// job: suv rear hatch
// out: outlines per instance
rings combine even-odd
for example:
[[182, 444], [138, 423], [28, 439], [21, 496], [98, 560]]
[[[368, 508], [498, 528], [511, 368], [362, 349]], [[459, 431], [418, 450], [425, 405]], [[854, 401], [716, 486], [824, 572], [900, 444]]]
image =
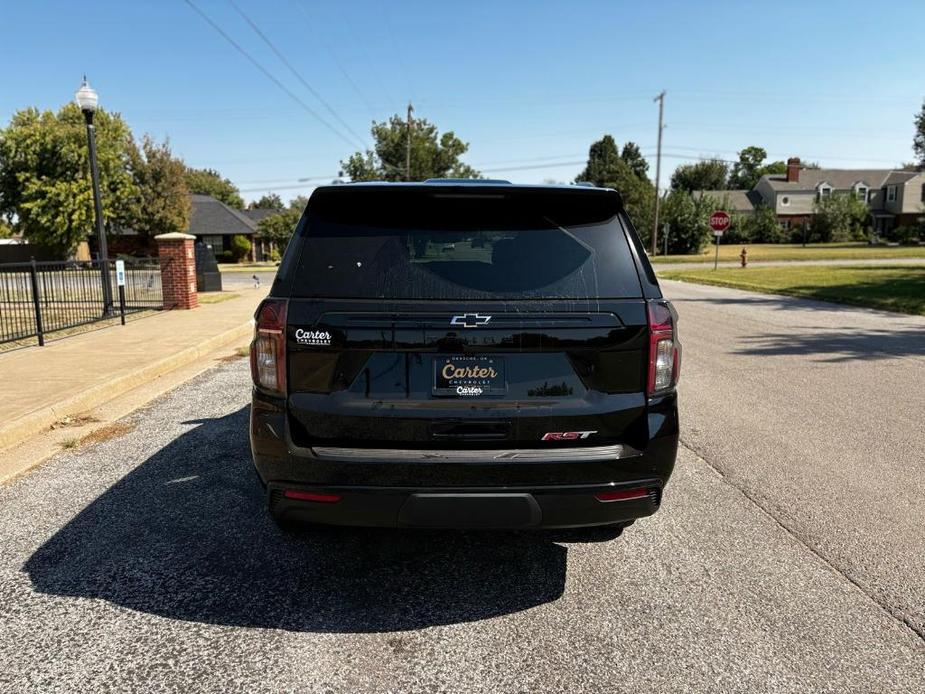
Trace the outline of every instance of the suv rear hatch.
[[619, 195], [611, 190], [500, 186], [413, 186], [349, 185], [315, 191], [277, 280], [287, 285], [286, 345], [289, 433], [296, 446], [407, 449], [529, 449], [621, 445], [639, 448], [646, 445], [646, 385], [649, 350], [647, 311]]

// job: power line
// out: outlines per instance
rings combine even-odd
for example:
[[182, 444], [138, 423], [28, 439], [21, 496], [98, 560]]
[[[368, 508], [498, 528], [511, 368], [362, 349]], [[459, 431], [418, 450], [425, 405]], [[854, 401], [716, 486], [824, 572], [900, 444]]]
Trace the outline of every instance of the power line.
[[408, 70], [406, 65], [401, 47], [395, 37], [395, 33], [388, 13], [388, 3], [380, 3], [379, 9], [385, 25], [388, 35], [393, 46], [396, 62], [404, 80], [409, 98], [414, 101], [415, 94], [408, 76]]
[[[564, 167], [582, 166], [587, 164], [587, 156], [577, 153], [573, 155], [564, 154], [553, 157], [534, 157], [472, 164], [482, 173], [492, 173], [549, 169]], [[313, 181], [337, 179], [337, 174], [303, 176], [297, 179], [271, 179], [240, 181], [247, 184], [279, 182], [287, 185], [241, 189], [241, 192], [253, 192], [267, 190], [282, 190], [306, 187], [305, 183]], [[662, 151], [663, 158], [687, 161], [716, 161], [732, 165], [739, 163], [737, 159], [726, 158], [719, 153], [715, 155], [695, 155], [678, 152], [668, 152]], [[876, 162], [893, 164], [892, 161], [855, 158], [848, 161]], [[674, 149], [682, 150], [687, 149], [702, 151], [707, 148], [688, 147], [673, 145]], [[653, 157], [652, 146], [641, 147], [643, 153], [649, 157]], [[821, 157], [810, 155], [805, 155], [807, 159], [837, 159], [837, 157]], [[399, 167], [391, 166], [397, 171], [404, 171]], [[513, 164], [508, 166], [499, 166], [505, 163]]]
[[194, 10], [217, 32], [263, 74], [307, 112], [311, 115], [352, 148], [357, 145], [352, 142], [342, 133], [322, 117], [299, 97], [287, 87], [259, 62], [254, 58], [191, 0], [184, 0]]
[[307, 81], [301, 74], [289, 61], [279, 49], [234, 0], [227, 0], [235, 10], [246, 22], [296, 78], [327, 110], [361, 145], [361, 149], [365, 148], [365, 141], [349, 125], [323, 98]]
[[[354, 25], [351, 20], [349, 11], [340, 14], [343, 24], [358, 47], [360, 52], [369, 68], [369, 71], [375, 82], [385, 96], [389, 105], [389, 111], [397, 103], [390, 92], [385, 85], [385, 81], [381, 76], [376, 66], [376, 62], [371, 58], [364, 39], [357, 40], [358, 33]], [[338, 10], [340, 9], [337, 3], [333, 6]], [[400, 112], [400, 104], [399, 107], [395, 112]]]
[[323, 45], [340, 72], [356, 93], [364, 104], [370, 116], [375, 119], [376, 114], [371, 104], [354, 80], [343, 65], [327, 39], [315, 28], [312, 18], [300, 0], [294, 0], [296, 6], [312, 28], [314, 34], [317, 40]]

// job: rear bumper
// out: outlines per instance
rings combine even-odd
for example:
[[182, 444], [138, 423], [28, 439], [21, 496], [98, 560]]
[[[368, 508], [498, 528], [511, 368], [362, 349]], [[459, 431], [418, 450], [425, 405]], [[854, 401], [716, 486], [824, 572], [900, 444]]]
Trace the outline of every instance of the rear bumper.
[[[564, 528], [603, 525], [633, 520], [653, 514], [659, 507], [662, 490], [660, 480], [646, 480], [632, 486], [646, 490], [641, 498], [612, 501], [599, 501], [595, 494], [628, 488], [624, 485], [570, 488], [499, 489], [342, 487], [311, 487], [282, 483], [269, 483], [268, 488], [269, 509], [278, 519], [315, 523], [374, 527], [499, 529]], [[301, 492], [309, 492], [323, 501], [288, 498], [287, 493], [297, 495]]]
[[[541, 449], [477, 450], [463, 447], [423, 450], [354, 448], [307, 448], [296, 445], [288, 435], [285, 402], [255, 392], [250, 422], [251, 445], [256, 471], [267, 488], [270, 509], [277, 518], [346, 525], [448, 528], [565, 528], [619, 523], [650, 515], [658, 509], [663, 491], [673, 470], [678, 444], [677, 402], [674, 394], [648, 406], [647, 436], [633, 444]], [[597, 493], [625, 489], [646, 489], [645, 498], [598, 501]], [[339, 497], [331, 502], [286, 498], [286, 490]]]

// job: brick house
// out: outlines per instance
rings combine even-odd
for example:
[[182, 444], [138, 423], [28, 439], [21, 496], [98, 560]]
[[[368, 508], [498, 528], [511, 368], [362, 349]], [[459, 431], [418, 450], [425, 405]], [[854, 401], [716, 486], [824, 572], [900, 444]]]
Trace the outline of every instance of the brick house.
[[900, 226], [915, 226], [925, 221], [925, 172], [899, 171], [887, 169], [815, 169], [802, 167], [798, 157], [788, 159], [786, 174], [769, 174], [761, 177], [754, 189], [760, 196], [763, 203], [774, 210], [783, 228], [787, 229], [811, 223], [815, 204], [820, 198], [835, 194], [850, 194], [867, 204], [871, 212], [875, 233], [882, 234]]
[[251, 250], [249, 260], [257, 260], [256, 223], [241, 211], [234, 209], [209, 195], [193, 194], [191, 198], [191, 213], [188, 233], [194, 235], [197, 240], [211, 246], [216, 257], [221, 263], [223, 254], [231, 249], [231, 237], [238, 235], [247, 238], [251, 243]]
[[762, 176], [752, 190], [696, 191], [695, 196], [709, 195], [719, 200], [728, 198], [732, 212], [750, 213], [760, 204], [773, 209], [783, 229], [798, 228], [811, 223], [815, 204], [820, 198], [836, 193], [853, 195], [867, 204], [870, 210], [875, 233], [882, 235], [899, 226], [914, 226], [925, 224], [925, 172], [901, 171], [886, 169], [819, 169], [802, 167], [798, 157], [788, 159], [786, 174], [770, 174]]

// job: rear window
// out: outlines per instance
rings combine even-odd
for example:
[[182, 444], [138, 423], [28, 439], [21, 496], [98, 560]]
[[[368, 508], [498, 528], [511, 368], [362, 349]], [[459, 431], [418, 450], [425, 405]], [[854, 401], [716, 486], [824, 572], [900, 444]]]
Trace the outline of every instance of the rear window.
[[622, 228], [614, 194], [531, 191], [471, 193], [397, 187], [358, 189], [313, 197], [303, 232], [304, 241], [292, 285], [293, 296], [371, 299], [584, 299], [638, 297], [641, 291], [634, 263]]

